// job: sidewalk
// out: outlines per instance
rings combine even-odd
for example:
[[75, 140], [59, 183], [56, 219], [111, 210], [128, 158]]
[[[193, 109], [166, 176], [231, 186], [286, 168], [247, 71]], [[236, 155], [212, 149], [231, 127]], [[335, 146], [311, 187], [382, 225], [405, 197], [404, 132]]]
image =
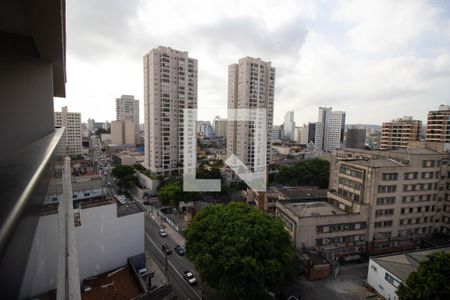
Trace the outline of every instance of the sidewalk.
[[165, 222], [162, 223], [165, 225], [165, 230], [170, 237], [178, 244], [184, 247], [185, 247], [185, 238], [179, 233], [175, 230], [168, 224]]

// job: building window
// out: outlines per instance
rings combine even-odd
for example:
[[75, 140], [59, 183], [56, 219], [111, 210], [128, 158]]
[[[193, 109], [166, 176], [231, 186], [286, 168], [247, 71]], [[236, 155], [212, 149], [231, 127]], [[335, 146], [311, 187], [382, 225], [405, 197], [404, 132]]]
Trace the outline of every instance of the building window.
[[422, 163], [422, 165], [424, 168], [429, 167], [430, 167], [430, 168], [435, 166], [435, 161], [433, 160], [424, 160]]
[[396, 190], [397, 186], [395, 185], [379, 185], [378, 188], [378, 193], [389, 193], [396, 192]]
[[394, 181], [398, 179], [398, 173], [383, 173], [382, 176], [383, 180], [386, 181]]

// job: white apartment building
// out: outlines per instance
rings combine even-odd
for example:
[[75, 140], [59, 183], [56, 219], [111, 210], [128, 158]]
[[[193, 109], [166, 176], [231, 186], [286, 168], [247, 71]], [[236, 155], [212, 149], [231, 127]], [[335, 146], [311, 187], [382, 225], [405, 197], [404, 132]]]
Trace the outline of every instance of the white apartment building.
[[54, 112], [54, 120], [55, 128], [65, 127], [65, 131], [63, 139], [65, 140], [65, 145], [63, 146], [66, 150], [66, 154], [70, 156], [81, 155], [82, 151], [82, 140], [81, 117], [81, 113], [69, 112], [67, 106], [63, 107], [62, 108], [61, 112]]
[[198, 64], [196, 59], [190, 58], [187, 51], [180, 51], [167, 47], [160, 47], [151, 50], [144, 58], [144, 113], [145, 117], [144, 128], [145, 164], [154, 174], [168, 174], [180, 171], [183, 161], [184, 138], [183, 133], [183, 109], [197, 109], [197, 104]]
[[[267, 165], [271, 162], [272, 151], [271, 147], [272, 141], [273, 108], [274, 104], [275, 72], [275, 68], [271, 67], [271, 62], [267, 62], [263, 61], [259, 58], [246, 57], [239, 60], [237, 64], [230, 65], [228, 71], [228, 109], [266, 109], [267, 127], [264, 128], [267, 136]], [[227, 157], [234, 154], [252, 171], [255, 165], [254, 148], [258, 145], [254, 145], [255, 123], [248, 121], [229, 121], [227, 128]]]
[[308, 139], [309, 133], [309, 126], [307, 124], [303, 124], [302, 128], [301, 126], [300, 129], [300, 144], [304, 144], [305, 145], [309, 143]]
[[345, 112], [337, 111], [333, 112], [331, 107], [319, 107], [319, 111], [318, 122], [316, 123], [315, 140], [315, 150], [321, 150], [327, 152], [331, 151], [334, 149], [339, 149], [343, 143], [345, 126]]
[[294, 139], [295, 122], [294, 121], [294, 111], [289, 111], [285, 114], [284, 119], [283, 127], [284, 133], [284, 138], [290, 141], [293, 141]]

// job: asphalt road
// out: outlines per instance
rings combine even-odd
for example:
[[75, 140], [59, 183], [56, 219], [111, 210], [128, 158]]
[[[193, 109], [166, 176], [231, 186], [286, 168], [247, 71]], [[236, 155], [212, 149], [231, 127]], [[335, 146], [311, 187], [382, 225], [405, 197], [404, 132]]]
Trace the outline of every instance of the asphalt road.
[[177, 244], [170, 236], [162, 237], [157, 233], [160, 227], [151, 217], [146, 214], [145, 227], [146, 240], [145, 244], [146, 250], [157, 264], [159, 268], [165, 272], [165, 256], [162, 250], [162, 245], [167, 244], [173, 252], [167, 256], [168, 268], [167, 273], [169, 282], [170, 282], [180, 299], [201, 299], [201, 293], [200, 282], [196, 286], [192, 286], [183, 278], [183, 272], [187, 270], [191, 271], [192, 270], [198, 282], [198, 276], [195, 272], [192, 264], [185, 256], [181, 257], [174, 250], [174, 248]]

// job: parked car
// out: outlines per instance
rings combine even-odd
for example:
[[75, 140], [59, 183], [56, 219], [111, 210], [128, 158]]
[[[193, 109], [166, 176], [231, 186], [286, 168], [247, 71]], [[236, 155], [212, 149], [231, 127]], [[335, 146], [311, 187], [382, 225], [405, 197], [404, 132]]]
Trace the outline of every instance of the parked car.
[[185, 271], [184, 273], [184, 277], [187, 282], [191, 285], [196, 285], [197, 282], [195, 277], [191, 271]]
[[162, 237], [166, 237], [167, 235], [167, 234], [164, 229], [160, 229], [159, 231], [159, 235]]
[[162, 246], [162, 250], [168, 255], [172, 254], [172, 251], [167, 244], [163, 244]]
[[174, 248], [175, 250], [178, 254], [178, 255], [183, 256], [185, 255], [185, 249], [180, 245], [178, 245]]

